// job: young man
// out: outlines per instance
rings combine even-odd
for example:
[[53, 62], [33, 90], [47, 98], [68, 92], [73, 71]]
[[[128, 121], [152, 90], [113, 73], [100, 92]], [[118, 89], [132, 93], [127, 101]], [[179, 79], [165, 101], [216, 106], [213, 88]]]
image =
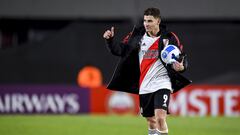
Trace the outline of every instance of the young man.
[[111, 28], [111, 30], [106, 30], [103, 35], [107, 45], [112, 54], [116, 55], [121, 57], [121, 58], [112, 78], [112, 79], [108, 86], [108, 89], [127, 92], [132, 93], [139, 94], [140, 104], [140, 109], [142, 116], [146, 118], [148, 125], [149, 135], [168, 135], [168, 127], [166, 121], [170, 96], [170, 93], [176, 92], [190, 83], [190, 81], [181, 75], [179, 72], [183, 72], [187, 67], [187, 62], [184, 54], [180, 59], [172, 64], [166, 64], [161, 60], [160, 53], [163, 48], [169, 44], [174, 44], [182, 51], [182, 46], [180, 43], [178, 37], [174, 33], [166, 31], [166, 29], [160, 25], [161, 21], [159, 9], [155, 8], [149, 8], [144, 11], [144, 18], [143, 27], [136, 28], [131, 32], [119, 43], [114, 41], [114, 27]]

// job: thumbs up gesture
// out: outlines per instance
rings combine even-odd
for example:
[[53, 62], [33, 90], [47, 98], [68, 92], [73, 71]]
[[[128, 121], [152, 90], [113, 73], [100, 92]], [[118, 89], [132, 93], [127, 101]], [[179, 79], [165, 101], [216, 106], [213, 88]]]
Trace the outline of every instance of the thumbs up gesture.
[[111, 30], [106, 30], [103, 35], [103, 38], [107, 40], [113, 38], [114, 36], [114, 27], [111, 27]]

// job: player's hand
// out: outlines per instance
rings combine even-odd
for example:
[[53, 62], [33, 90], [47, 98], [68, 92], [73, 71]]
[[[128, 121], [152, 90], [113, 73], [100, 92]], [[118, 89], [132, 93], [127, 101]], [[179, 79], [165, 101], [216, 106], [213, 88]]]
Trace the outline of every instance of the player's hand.
[[174, 70], [180, 72], [178, 71], [183, 71], [184, 70], [183, 61], [183, 60], [180, 62], [177, 61], [172, 64], [172, 67]]
[[113, 38], [114, 36], [114, 27], [111, 27], [111, 30], [106, 30], [103, 35], [103, 38], [107, 40]]

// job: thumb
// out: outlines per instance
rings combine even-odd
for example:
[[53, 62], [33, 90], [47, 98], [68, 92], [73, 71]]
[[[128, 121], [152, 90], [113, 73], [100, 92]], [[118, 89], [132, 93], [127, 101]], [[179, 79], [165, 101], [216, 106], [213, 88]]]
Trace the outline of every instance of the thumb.
[[111, 27], [111, 35], [113, 38], [114, 34], [114, 27]]

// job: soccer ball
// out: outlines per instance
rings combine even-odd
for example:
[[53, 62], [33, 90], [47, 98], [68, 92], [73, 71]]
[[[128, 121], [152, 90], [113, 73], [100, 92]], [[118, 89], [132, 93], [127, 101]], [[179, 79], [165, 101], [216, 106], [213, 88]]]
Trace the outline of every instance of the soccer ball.
[[181, 51], [174, 45], [170, 44], [166, 46], [165, 46], [163, 50], [161, 52], [161, 57], [162, 61], [166, 63], [167, 64], [171, 64], [175, 62], [176, 62], [179, 57], [179, 56], [181, 53]]

